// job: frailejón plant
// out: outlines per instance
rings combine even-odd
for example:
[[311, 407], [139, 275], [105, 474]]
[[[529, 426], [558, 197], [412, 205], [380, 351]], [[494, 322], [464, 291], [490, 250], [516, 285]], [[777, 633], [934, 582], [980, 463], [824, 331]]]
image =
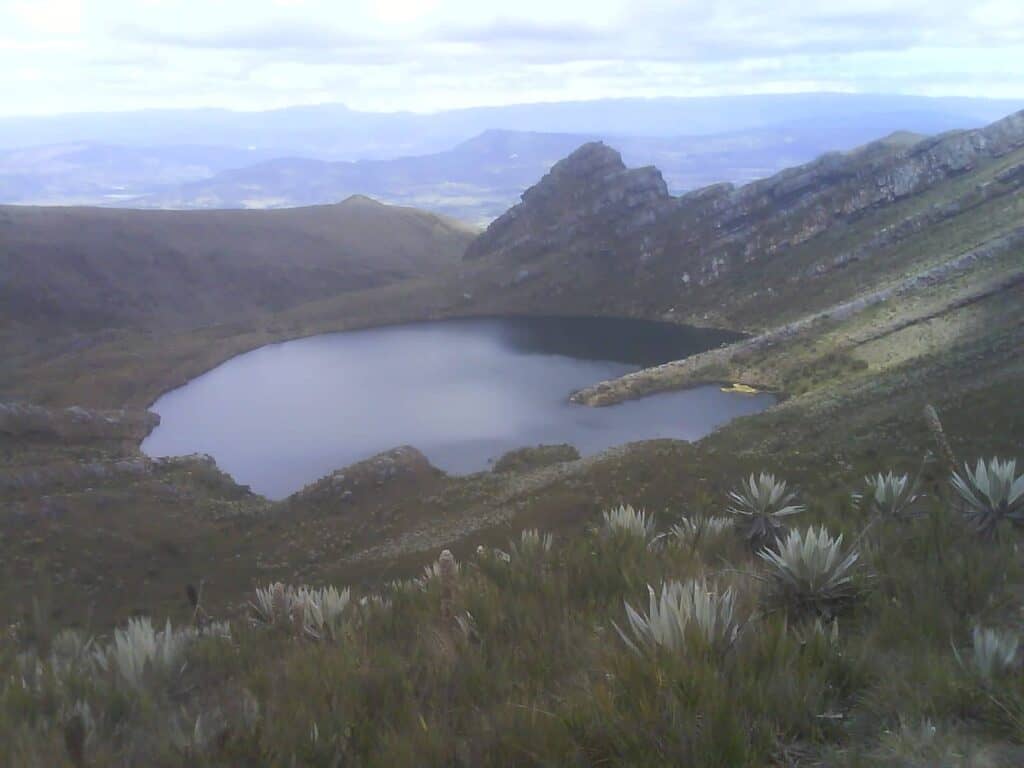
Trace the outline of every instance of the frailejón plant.
[[853, 501], [872, 516], [887, 519], [906, 517], [913, 512], [914, 506], [922, 497], [916, 482], [910, 480], [909, 476], [905, 474], [898, 475], [890, 471], [885, 474], [870, 475], [865, 478], [866, 492], [853, 494]]
[[775, 478], [772, 473], [762, 473], [757, 476], [753, 474], [735, 490], [728, 494], [732, 504], [726, 510], [735, 516], [736, 528], [755, 550], [772, 544], [784, 536], [787, 529], [785, 518], [804, 511], [804, 506], [793, 503], [797, 496], [796, 491], [787, 489], [787, 481]]
[[649, 542], [654, 539], [656, 524], [653, 515], [649, 515], [643, 510], [636, 510], [630, 505], [619, 505], [621, 506], [603, 512], [603, 530], [606, 535], [622, 535], [634, 537]]
[[832, 617], [840, 606], [855, 595], [854, 574], [859, 555], [856, 549], [842, 550], [843, 536], [832, 537], [824, 527], [816, 529], [812, 527], [804, 532], [792, 531], [772, 549], [761, 550], [758, 554], [768, 565], [767, 575], [771, 596], [796, 613]]
[[268, 625], [289, 624], [295, 631], [313, 639], [322, 639], [335, 634], [340, 627], [344, 613], [351, 600], [351, 594], [348, 588], [342, 590], [329, 586], [317, 589], [304, 586], [297, 587], [275, 583], [263, 588], [256, 588], [256, 600], [250, 603], [251, 612], [257, 621]]
[[972, 632], [972, 653], [969, 660], [965, 659], [954, 646], [954, 651], [958, 661], [963, 667], [972, 671], [986, 681], [990, 681], [1012, 668], [1016, 663], [1019, 646], [1019, 637], [1016, 632], [991, 628], [984, 628], [979, 625], [975, 625]]
[[1024, 475], [1016, 476], [1016, 461], [993, 458], [987, 461], [979, 459], [973, 470], [965, 463], [963, 474], [953, 473], [952, 485], [965, 504], [964, 512], [970, 525], [980, 534], [986, 536], [993, 536], [1002, 520], [1008, 520], [1018, 525], [1024, 523]]
[[[133, 688], [142, 688], [147, 674], [167, 675], [179, 672], [183, 666], [185, 651], [199, 633], [193, 628], [174, 629], [168, 619], [162, 631], [156, 630], [148, 617], [130, 619], [126, 628], [115, 630], [113, 641], [105, 647], [95, 649], [95, 661], [100, 668], [115, 673], [122, 682]], [[217, 635], [226, 635], [229, 631], [225, 624], [210, 625], [207, 631]]]
[[735, 614], [735, 596], [731, 588], [721, 592], [713, 591], [702, 578], [681, 583], [677, 581], [664, 582], [659, 593], [648, 585], [649, 603], [647, 614], [638, 613], [629, 603], [625, 603], [629, 635], [616, 625], [616, 630], [629, 647], [638, 653], [659, 648], [676, 651], [693, 644], [706, 648], [723, 648], [734, 640], [738, 630]]

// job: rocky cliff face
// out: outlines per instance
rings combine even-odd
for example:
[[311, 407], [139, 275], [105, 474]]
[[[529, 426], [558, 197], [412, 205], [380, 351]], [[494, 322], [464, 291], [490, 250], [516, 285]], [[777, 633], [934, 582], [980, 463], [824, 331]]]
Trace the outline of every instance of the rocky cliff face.
[[[713, 185], [673, 199], [655, 168], [627, 170], [616, 152], [602, 144], [587, 144], [556, 165], [547, 176], [523, 195], [522, 202], [496, 221], [471, 245], [466, 257], [506, 266], [529, 264], [530, 275], [546, 277], [519, 291], [519, 303], [545, 310], [587, 305], [582, 295], [606, 297], [600, 311], [742, 325], [743, 306], [756, 299], [761, 304], [746, 315], [769, 320], [773, 312], [781, 312], [786, 286], [820, 280], [823, 286], [856, 262], [885, 259], [886, 270], [908, 265], [918, 256], [889, 256], [907, 237], [930, 231], [972, 209], [1019, 197], [1024, 186], [1024, 112], [1019, 112], [982, 129], [950, 133], [914, 142], [897, 135], [846, 153], [829, 153], [813, 162], [738, 188], [728, 184]], [[860, 285], [878, 277], [865, 265], [844, 274]], [[968, 176], [973, 183], [957, 185], [957, 180]], [[719, 315], [723, 306], [733, 317]]]
[[880, 141], [849, 153], [830, 153], [813, 162], [737, 189], [721, 186], [681, 197], [675, 234], [705, 253], [720, 252], [721, 256], [698, 266], [703, 281], [717, 279], [725, 266], [771, 254], [783, 248], [799, 245], [835, 224], [856, 217], [859, 213], [923, 192], [951, 178], [974, 169], [981, 160], [1000, 157], [1024, 146], [1024, 111], [982, 129], [929, 138], [906, 147]]

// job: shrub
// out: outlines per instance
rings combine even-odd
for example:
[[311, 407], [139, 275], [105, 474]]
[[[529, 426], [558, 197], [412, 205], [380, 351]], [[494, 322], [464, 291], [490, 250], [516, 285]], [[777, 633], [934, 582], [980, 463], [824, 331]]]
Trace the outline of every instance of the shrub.
[[1016, 460], [1002, 461], [998, 458], [993, 458], [986, 462], [979, 459], [973, 472], [965, 463], [963, 475], [955, 472], [952, 477], [952, 485], [965, 504], [965, 514], [970, 524], [980, 535], [993, 536], [1002, 520], [1009, 520], [1016, 524], [1024, 523], [1024, 475], [1016, 477]]
[[630, 505], [619, 505], [621, 506], [603, 512], [603, 530], [606, 535], [623, 535], [640, 539], [650, 543], [654, 538], [656, 524], [653, 515], [648, 516], [644, 510], [636, 510]]
[[777, 480], [773, 474], [762, 473], [758, 476], [751, 474], [745, 483], [741, 483], [739, 488], [729, 493], [732, 505], [726, 510], [736, 517], [736, 528], [755, 550], [771, 545], [783, 537], [787, 529], [785, 518], [803, 511], [805, 506], [791, 503], [796, 500], [797, 492], [787, 490], [787, 481]]
[[830, 617], [856, 593], [853, 577], [859, 554], [854, 548], [844, 553], [842, 549], [843, 535], [833, 538], [823, 526], [816, 530], [812, 527], [805, 532], [793, 531], [773, 549], [762, 550], [758, 554], [768, 565], [768, 578], [772, 597], [796, 613]]
[[722, 648], [734, 640], [739, 628], [735, 619], [735, 597], [731, 587], [721, 594], [709, 589], [703, 578], [682, 583], [675, 581], [664, 582], [659, 593], [648, 585], [649, 607], [646, 615], [639, 613], [626, 601], [625, 606], [631, 638], [615, 624], [616, 630], [631, 649], [638, 653], [660, 647], [675, 651], [683, 649], [688, 643], [697, 642], [703, 647]]

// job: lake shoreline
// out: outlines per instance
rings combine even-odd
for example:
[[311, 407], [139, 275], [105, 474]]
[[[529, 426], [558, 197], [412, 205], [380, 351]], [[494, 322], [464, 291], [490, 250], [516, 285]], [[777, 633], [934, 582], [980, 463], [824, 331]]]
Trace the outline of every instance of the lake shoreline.
[[736, 337], [731, 333], [640, 319], [574, 316], [522, 315], [452, 318], [320, 334], [265, 345], [233, 357], [165, 393], [152, 404], [162, 421], [139, 445], [140, 452], [152, 457], [208, 453], [232, 476], [270, 498], [283, 498], [303, 484], [282, 480], [290, 471], [306, 482], [402, 443], [415, 445], [446, 473], [466, 474], [487, 469], [481, 461], [524, 446], [567, 442], [587, 456], [624, 442], [660, 438], [696, 440], [732, 418], [763, 410], [776, 402], [768, 392], [749, 399], [708, 387], [679, 391], [610, 412], [588, 415], [578, 412], [566, 396], [591, 382], [630, 373], [651, 360], [685, 357]]

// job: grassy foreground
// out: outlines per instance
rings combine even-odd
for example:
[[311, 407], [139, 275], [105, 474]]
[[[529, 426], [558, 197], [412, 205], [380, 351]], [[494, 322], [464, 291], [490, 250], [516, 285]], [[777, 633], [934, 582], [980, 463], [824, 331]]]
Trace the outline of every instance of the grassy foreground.
[[[810, 579], [788, 578], [750, 543], [748, 517], [724, 512], [744, 500], [709, 497], [646, 519], [627, 510], [596, 518], [582, 535], [524, 533], [500, 549], [484, 546], [457, 564], [444, 555], [420, 577], [369, 590], [302, 593], [272, 586], [235, 615], [208, 617], [198, 596], [192, 625], [153, 632], [138, 623], [110, 639], [54, 632], [41, 621], [14, 627], [0, 648], [0, 761], [5, 765], [695, 765], [708, 766], [817, 765], [969, 766], [1020, 765], [1024, 750], [1024, 680], [1016, 654], [1024, 573], [1017, 532], [1003, 519], [989, 536], [978, 532], [940, 461], [929, 457], [890, 506], [854, 501], [861, 483], [826, 492], [830, 477], [778, 502], [798, 511], [769, 518], [797, 534], [823, 526], [847, 566], [805, 563]], [[689, 601], [659, 625], [655, 598], [671, 580], [689, 587]]]

